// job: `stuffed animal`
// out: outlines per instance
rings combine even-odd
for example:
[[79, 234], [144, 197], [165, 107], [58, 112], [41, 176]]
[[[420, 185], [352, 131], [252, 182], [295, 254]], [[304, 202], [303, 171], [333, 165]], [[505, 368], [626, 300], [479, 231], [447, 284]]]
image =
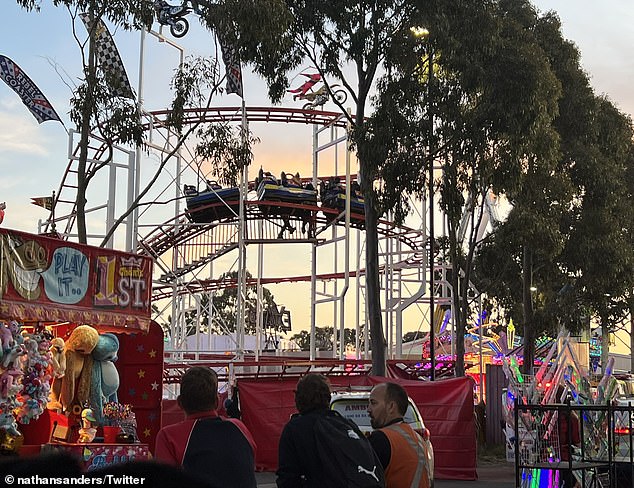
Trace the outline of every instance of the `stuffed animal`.
[[14, 341], [18, 344], [22, 344], [24, 339], [21, 333], [21, 329], [22, 325], [18, 322], [14, 320], [13, 320], [9, 322], [9, 330], [11, 331]]
[[4, 371], [0, 376], [0, 399], [5, 400], [5, 401], [19, 392], [21, 388], [19, 381], [23, 374], [21, 370], [15, 368], [11, 368]]
[[62, 382], [62, 378], [65, 374], [66, 368], [66, 358], [64, 352], [65, 344], [63, 338], [57, 337], [51, 340], [51, 344], [49, 350], [51, 354], [52, 379], [50, 399], [46, 407], [51, 410], [61, 410], [62, 406], [59, 401]]
[[92, 427], [92, 422], [96, 421], [93, 409], [89, 408], [84, 408], [81, 413], [81, 422], [82, 426], [78, 432], [79, 434], [78, 443], [90, 443], [94, 440], [96, 433], [96, 428]]
[[26, 350], [23, 344], [15, 344], [8, 350], [4, 350], [4, 355], [2, 361], [2, 366], [5, 368], [11, 368], [15, 365], [18, 360], [20, 356], [26, 354]]
[[2, 347], [2, 351], [10, 350], [14, 344], [14, 340], [13, 335], [9, 327], [4, 324], [5, 323], [0, 323], [0, 340]]
[[5, 431], [0, 429], [0, 455], [17, 455], [19, 451], [23, 444], [24, 438], [22, 435], [14, 436]]
[[54, 378], [60, 378], [64, 376], [66, 368], [66, 359], [64, 353], [65, 343], [62, 337], [57, 337], [51, 340], [49, 351], [51, 352], [51, 362], [53, 373]]
[[73, 405], [83, 405], [88, 399], [90, 392], [90, 387], [92, 364], [92, 358], [90, 354], [98, 343], [99, 338], [99, 334], [95, 328], [87, 325], [80, 325], [74, 329], [65, 343], [65, 348], [66, 372], [62, 379], [61, 390], [59, 399], [64, 411], [72, 411]]
[[17, 428], [17, 424], [14, 415], [10, 412], [3, 412], [0, 416], [0, 430], [5, 430], [9, 434], [13, 436], [19, 436], [21, 435]]
[[103, 422], [103, 404], [110, 401], [117, 402], [117, 391], [120, 383], [118, 372], [113, 362], [116, 361], [119, 348], [119, 341], [116, 335], [109, 333], [105, 333], [100, 335], [97, 345], [92, 352], [93, 363], [90, 396], [90, 403], [94, 410], [96, 421], [101, 426]]

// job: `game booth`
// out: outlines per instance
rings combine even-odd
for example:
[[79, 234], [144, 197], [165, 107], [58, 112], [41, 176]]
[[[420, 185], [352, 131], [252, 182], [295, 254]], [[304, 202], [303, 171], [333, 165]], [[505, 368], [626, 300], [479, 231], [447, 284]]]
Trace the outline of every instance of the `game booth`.
[[160, 326], [150, 320], [152, 260], [148, 257], [64, 241], [55, 238], [0, 228], [0, 454], [33, 455], [43, 451], [65, 450], [76, 454], [87, 470], [122, 461], [149, 458], [160, 426], [163, 360], [163, 334]]

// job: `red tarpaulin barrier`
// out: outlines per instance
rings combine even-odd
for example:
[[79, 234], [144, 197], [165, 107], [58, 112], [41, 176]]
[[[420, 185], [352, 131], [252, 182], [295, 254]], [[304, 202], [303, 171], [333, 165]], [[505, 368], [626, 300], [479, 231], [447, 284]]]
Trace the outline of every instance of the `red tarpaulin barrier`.
[[23, 321], [64, 322], [87, 324], [103, 328], [148, 330], [150, 321], [151, 305], [152, 258], [98, 247], [83, 245], [53, 238], [0, 228], [0, 318], [15, 319]]
[[[456, 378], [447, 380], [428, 382], [410, 380], [388, 379], [404, 386], [420, 410], [426, 425], [430, 431], [435, 455], [435, 477], [441, 479], [455, 479], [472, 480], [477, 478], [476, 469], [476, 439], [473, 415], [473, 384], [471, 378]], [[266, 471], [273, 471], [277, 469], [279, 439], [283, 428], [291, 414], [295, 413], [294, 394], [297, 379], [285, 379], [283, 380], [240, 380], [239, 384], [242, 419], [253, 435], [258, 447], [256, 459], [256, 469]], [[374, 384], [386, 380], [378, 377], [330, 377], [331, 384], [337, 386]]]
[[[471, 480], [477, 479], [476, 466], [477, 455], [476, 448], [476, 436], [474, 420], [473, 381], [470, 377], [461, 377], [431, 382], [424, 382], [412, 380], [391, 379], [389, 380], [402, 385], [419, 408], [424, 421], [431, 434], [431, 438], [434, 449], [435, 463], [434, 475], [437, 479], [448, 479]], [[374, 384], [386, 381], [379, 377], [370, 377], [370, 381]]]

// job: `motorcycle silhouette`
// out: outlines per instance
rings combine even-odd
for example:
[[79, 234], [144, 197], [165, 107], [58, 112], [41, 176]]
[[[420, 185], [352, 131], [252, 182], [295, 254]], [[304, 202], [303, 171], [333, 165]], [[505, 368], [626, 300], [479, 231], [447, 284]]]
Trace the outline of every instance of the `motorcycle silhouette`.
[[302, 108], [305, 110], [314, 110], [323, 105], [330, 100], [331, 93], [335, 100], [343, 104], [347, 99], [347, 92], [341, 88], [336, 84], [330, 86], [330, 91], [325, 84], [315, 91], [314, 86], [322, 81], [321, 75], [317, 73], [312, 74], [300, 73], [309, 79], [299, 87], [286, 92], [293, 93], [293, 100], [307, 100], [308, 102]]
[[345, 90], [338, 88], [340, 85], [335, 84], [330, 86], [330, 91], [325, 85], [315, 91], [308, 92], [303, 95], [297, 96], [298, 99], [309, 100], [302, 108], [305, 110], [314, 110], [323, 105], [330, 100], [330, 93], [332, 93], [333, 98], [340, 103], [344, 103], [347, 99], [347, 94]]
[[164, 0], [155, 0], [154, 7], [157, 15], [157, 19], [160, 24], [165, 26], [169, 26], [171, 34], [176, 38], [180, 38], [186, 35], [189, 29], [189, 24], [185, 16], [193, 11], [186, 0], [182, 5], [174, 6], [170, 5]]

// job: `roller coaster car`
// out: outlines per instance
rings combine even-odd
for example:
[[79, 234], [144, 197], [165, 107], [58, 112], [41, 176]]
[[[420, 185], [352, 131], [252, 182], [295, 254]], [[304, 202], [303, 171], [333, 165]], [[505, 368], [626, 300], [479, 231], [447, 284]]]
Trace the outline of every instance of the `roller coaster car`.
[[[335, 209], [342, 213], [345, 209], [346, 203], [346, 189], [338, 177], [332, 177], [328, 181], [320, 183], [320, 198], [322, 203], [322, 207]], [[350, 218], [353, 225], [364, 227], [365, 223], [365, 212], [364, 199], [361, 194], [360, 187], [357, 181], [353, 181], [351, 184]], [[337, 216], [332, 213], [323, 212], [327, 220], [332, 221]]]
[[[264, 172], [261, 168], [255, 183], [257, 193], [257, 197], [259, 201], [294, 203], [304, 205], [317, 206], [317, 192], [310, 183], [303, 184], [298, 173], [293, 176], [289, 176], [284, 172], [281, 173], [281, 179], [278, 180], [268, 172]], [[260, 208], [264, 214], [273, 214], [287, 216], [293, 216], [306, 217], [310, 215], [310, 210], [283, 206], [269, 205], [260, 205]]]
[[190, 221], [197, 223], [208, 223], [236, 216], [239, 211], [239, 187], [223, 188], [215, 182], [207, 181], [207, 186], [205, 190], [200, 192], [193, 185], [184, 185], [184, 194], [186, 198], [187, 206], [186, 212]]

